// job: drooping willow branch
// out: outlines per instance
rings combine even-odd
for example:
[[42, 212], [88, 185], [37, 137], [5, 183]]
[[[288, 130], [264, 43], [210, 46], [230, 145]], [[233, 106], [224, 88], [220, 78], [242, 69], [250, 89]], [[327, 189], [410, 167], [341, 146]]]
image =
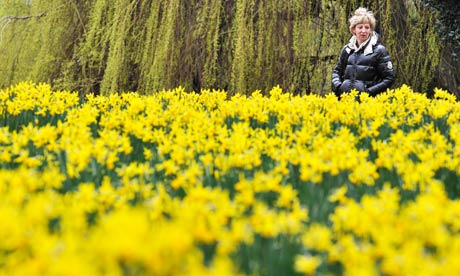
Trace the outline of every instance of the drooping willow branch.
[[25, 20], [33, 18], [39, 18], [45, 16], [47, 13], [47, 11], [44, 11], [36, 15], [32, 15], [16, 16], [9, 15], [4, 17], [0, 18], [0, 23], [7, 22], [4, 24], [8, 24], [10, 22], [17, 20]]
[[40, 18], [46, 15], [48, 11], [44, 11], [40, 13], [35, 15], [28, 15], [18, 16], [8, 15], [0, 18], [0, 23], [1, 27], [0, 34], [0, 43], [2, 40], [2, 36], [3, 32], [5, 29], [11, 22], [19, 20], [26, 20], [34, 18]]

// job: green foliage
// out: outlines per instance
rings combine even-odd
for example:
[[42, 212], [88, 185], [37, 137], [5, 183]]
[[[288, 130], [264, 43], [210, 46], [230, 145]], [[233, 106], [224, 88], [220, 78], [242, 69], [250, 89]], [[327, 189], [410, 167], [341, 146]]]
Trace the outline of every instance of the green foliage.
[[442, 60], [437, 73], [436, 85], [448, 89], [456, 94], [459, 99], [460, 95], [460, 69], [459, 65], [460, 57], [459, 55], [460, 51], [460, 2], [453, 0], [440, 1], [436, 0], [421, 0], [428, 8], [430, 10], [437, 14], [437, 16], [434, 29], [442, 41]]
[[[460, 3], [456, 0], [437, 1], [433, 0], [424, 0], [423, 2], [428, 6], [439, 12], [439, 17], [436, 23], [436, 31], [439, 32], [443, 40], [452, 43], [456, 46], [457, 50], [460, 50]], [[457, 51], [453, 57], [458, 60], [460, 58]]]
[[25, 1], [1, 1], [0, 12], [0, 61], [2, 65], [0, 77], [0, 88], [25, 80], [50, 83], [57, 88], [107, 94], [116, 91], [134, 90], [144, 93], [180, 86], [197, 91], [203, 88], [225, 89], [231, 93], [245, 93], [256, 90], [266, 91], [276, 85], [299, 94], [314, 93], [324, 94], [330, 92], [330, 76], [340, 48], [349, 40], [348, 19], [357, 7], [364, 6], [374, 11], [378, 20], [377, 28], [393, 59], [397, 73], [397, 85], [408, 83], [416, 90], [425, 91], [431, 82], [440, 59], [440, 41], [435, 31], [435, 15], [417, 0], [400, 1], [392, 0], [381, 1], [343, 0], [286, 1], [266, 0], [216, 1], [206, 0], [202, 1], [162, 0], [155, 1], [115, 0], [76, 1], [72, 0], [37, 0], [28, 5]]

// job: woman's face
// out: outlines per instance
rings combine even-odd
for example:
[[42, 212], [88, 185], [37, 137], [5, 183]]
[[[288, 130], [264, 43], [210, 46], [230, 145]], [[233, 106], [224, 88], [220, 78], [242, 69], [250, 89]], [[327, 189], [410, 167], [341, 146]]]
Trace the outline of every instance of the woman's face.
[[360, 23], [362, 24], [357, 24], [353, 30], [353, 34], [357, 37], [358, 43], [360, 45], [369, 38], [371, 31], [371, 27], [369, 23]]

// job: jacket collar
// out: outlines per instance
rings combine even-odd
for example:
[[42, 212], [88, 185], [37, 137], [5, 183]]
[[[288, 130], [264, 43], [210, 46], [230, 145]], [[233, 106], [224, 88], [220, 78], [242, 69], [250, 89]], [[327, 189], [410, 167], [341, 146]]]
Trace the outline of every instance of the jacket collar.
[[346, 50], [349, 55], [352, 50], [356, 52], [360, 50], [364, 47], [364, 52], [363, 50], [364, 55], [368, 55], [372, 53], [373, 53], [373, 46], [375, 46], [378, 42], [378, 36], [376, 32], [374, 31], [366, 41], [361, 44], [361, 46], [357, 46], [357, 39], [355, 35], [354, 35], [350, 38], [349, 42], [346, 47]]

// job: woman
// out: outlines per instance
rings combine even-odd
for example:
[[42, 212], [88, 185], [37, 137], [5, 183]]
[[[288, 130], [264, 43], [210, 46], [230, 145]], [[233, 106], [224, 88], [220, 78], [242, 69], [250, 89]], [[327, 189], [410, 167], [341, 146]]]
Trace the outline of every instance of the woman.
[[390, 57], [386, 49], [381, 43], [378, 35], [375, 31], [376, 20], [372, 12], [364, 8], [358, 8], [355, 13], [349, 20], [350, 25], [349, 28], [353, 35], [348, 44], [343, 47], [340, 53], [339, 59], [332, 73], [332, 91], [339, 97], [344, 93], [355, 89], [360, 92], [366, 92], [373, 96], [385, 91], [394, 83], [395, 79], [394, 71]]

